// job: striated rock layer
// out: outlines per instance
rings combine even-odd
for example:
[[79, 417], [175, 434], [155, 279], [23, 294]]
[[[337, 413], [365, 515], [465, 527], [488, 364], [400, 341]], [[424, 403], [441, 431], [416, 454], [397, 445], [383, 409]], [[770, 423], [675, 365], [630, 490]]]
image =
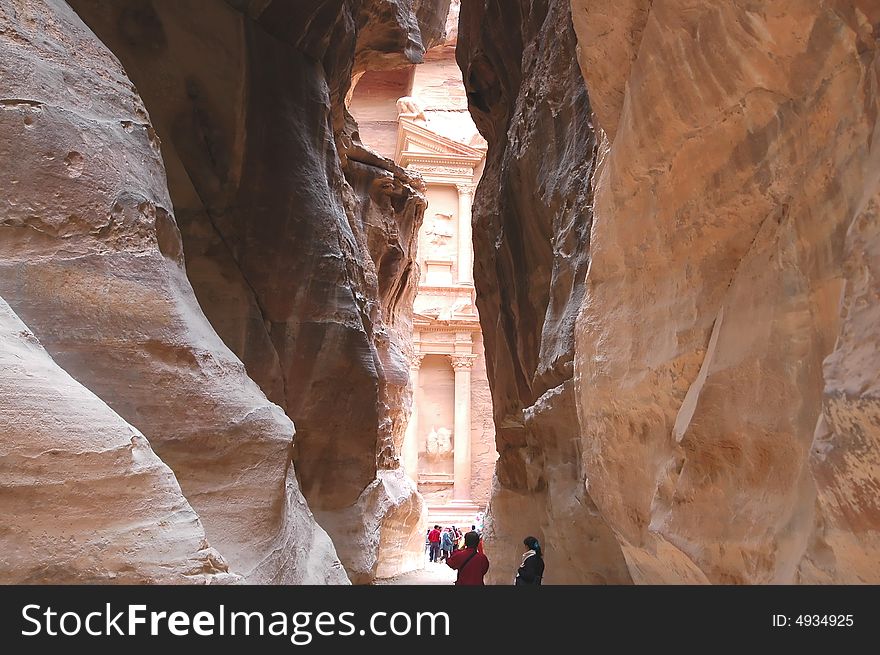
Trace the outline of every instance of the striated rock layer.
[[[350, 0], [342, 3], [138, 2], [103, 3], [92, 0], [72, 0], [71, 5], [122, 62], [145, 101], [162, 145], [170, 193], [183, 238], [187, 275], [210, 322], [271, 400], [281, 406], [298, 427], [294, 457], [302, 490], [320, 520], [336, 539], [341, 558], [354, 582], [371, 580], [379, 561], [374, 534], [388, 526], [399, 502], [368, 502], [380, 471], [398, 468], [409, 370], [403, 355], [411, 329], [415, 239], [425, 205], [419, 181], [363, 147], [343, 103], [352, 78], [368, 68], [408, 65], [420, 61], [425, 48], [441, 37], [447, 2], [390, 2], [386, 0]], [[412, 487], [407, 494], [412, 516], [418, 516], [421, 501]], [[335, 529], [354, 520], [359, 538]], [[356, 516], [365, 503], [374, 508], [369, 518]], [[413, 519], [406, 529], [418, 529]]]
[[876, 224], [869, 201], [877, 192], [880, 156], [874, 140], [880, 106], [877, 3], [788, 0], [764, 5], [695, 1], [625, 3], [628, 9], [610, 17], [603, 2], [575, 0], [572, 4], [585, 77], [602, 133], [602, 162], [593, 176], [595, 199], [587, 289], [577, 330], [576, 382], [590, 494], [622, 544], [634, 579], [640, 582], [877, 582], [880, 559], [878, 481], [875, 370], [856, 350], [876, 351], [879, 333], [865, 321], [876, 309]]
[[[5, 191], [0, 203], [0, 293], [40, 340], [53, 359], [147, 438], [155, 451], [175, 473], [185, 497], [200, 517], [209, 542], [228, 560], [230, 570], [252, 583], [348, 582], [328, 536], [315, 522], [298, 486], [291, 459], [293, 424], [279, 406], [270, 403], [204, 317], [184, 271], [181, 239], [173, 215], [157, 137], [144, 106], [118, 62], [64, 2], [51, 0], [38, 3], [0, 2], [0, 78], [3, 82], [0, 114], [0, 185]], [[181, 549], [196, 533], [196, 524], [181, 532]], [[95, 517], [94, 524], [113, 526], [110, 516]], [[126, 510], [109, 504], [101, 509], [112, 514]], [[119, 27], [126, 35], [138, 26], [129, 22]], [[70, 426], [71, 438], [89, 425]], [[160, 505], [144, 514], [144, 520], [161, 512]], [[18, 514], [12, 524], [26, 523], [29, 519]], [[71, 502], [72, 516], [82, 510]], [[73, 413], [72, 424], [83, 414]]]
[[0, 532], [0, 584], [108, 582], [125, 583], [205, 583], [234, 581], [223, 558], [208, 544], [201, 521], [182, 494], [173, 472], [155, 455], [143, 435], [60, 368], [42, 348], [33, 334], [0, 298], [0, 481], [0, 510], [6, 518]]
[[[878, 384], [878, 244], [877, 201], [880, 155], [875, 141], [880, 104], [880, 14], [875, 3], [790, 0], [763, 4], [701, 0], [627, 0], [612, 6], [600, 0], [571, 0], [577, 47], [568, 37], [565, 3], [547, 3], [547, 15], [525, 1], [499, 15], [492, 2], [463, 3], [458, 52], [476, 122], [490, 143], [489, 164], [475, 202], [476, 271], [501, 452], [491, 510], [491, 529], [505, 565], [526, 531], [547, 539], [548, 581], [602, 580], [588, 569], [612, 566], [618, 580], [652, 583], [878, 582], [880, 555]], [[575, 81], [559, 52], [577, 53], [591, 104], [568, 116]], [[589, 518], [559, 507], [563, 479]], [[549, 216], [577, 217], [554, 223]], [[559, 124], [540, 117], [565, 117]]]
[[595, 163], [595, 140], [591, 123], [590, 105], [575, 55], [576, 44], [567, 1], [559, 0], [534, 6], [530, 3], [462, 2], [457, 52], [474, 121], [489, 143], [486, 165], [474, 202], [475, 281], [494, 407], [498, 460], [486, 527], [487, 548], [493, 562], [487, 579], [495, 583], [509, 584], [521, 559], [523, 537], [535, 534], [545, 545], [546, 583], [627, 583], [631, 579], [618, 542], [601, 518], [585, 489], [585, 470], [581, 455], [585, 438], [577, 423], [573, 376], [575, 319], [582, 303], [588, 261], [592, 195], [590, 179]]

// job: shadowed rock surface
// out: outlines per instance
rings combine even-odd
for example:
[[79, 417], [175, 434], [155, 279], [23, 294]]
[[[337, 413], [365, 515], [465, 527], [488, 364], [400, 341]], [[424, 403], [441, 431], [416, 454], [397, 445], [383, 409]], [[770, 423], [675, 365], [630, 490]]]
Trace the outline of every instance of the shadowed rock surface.
[[577, 421], [574, 390], [575, 319], [582, 303], [589, 256], [592, 199], [591, 176], [597, 160], [590, 104], [576, 58], [576, 43], [567, 0], [540, 3], [462, 2], [457, 54], [475, 123], [489, 142], [486, 167], [474, 200], [475, 281], [494, 407], [498, 460], [486, 531], [494, 556], [488, 579], [507, 585], [518, 567], [524, 536], [538, 532], [546, 545], [547, 583], [625, 583], [631, 580], [618, 543], [599, 515], [585, 489], [585, 471], [581, 455], [584, 440]]

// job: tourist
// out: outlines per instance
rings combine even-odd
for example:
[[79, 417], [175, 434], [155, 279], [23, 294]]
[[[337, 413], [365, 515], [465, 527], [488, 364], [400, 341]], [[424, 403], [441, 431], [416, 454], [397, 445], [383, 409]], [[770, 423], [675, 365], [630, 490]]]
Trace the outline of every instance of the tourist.
[[441, 560], [445, 560], [453, 553], [453, 544], [452, 533], [448, 527], [443, 530], [441, 537]]
[[452, 569], [457, 570], [456, 585], [469, 586], [484, 586], [484, 576], [489, 568], [489, 560], [485, 555], [479, 552], [480, 536], [474, 531], [464, 534], [464, 548], [455, 552], [446, 560], [446, 564]]
[[462, 533], [454, 524], [451, 528], [452, 533], [453, 545], [453, 550], [457, 550], [463, 547], [462, 538]]
[[428, 538], [430, 545], [430, 552], [429, 556], [430, 562], [439, 561], [440, 541], [441, 539], [440, 526], [436, 524], [430, 532]]
[[543, 555], [538, 540], [532, 536], [528, 536], [522, 541], [528, 550], [523, 554], [521, 563], [514, 581], [514, 585], [541, 585], [544, 569]]

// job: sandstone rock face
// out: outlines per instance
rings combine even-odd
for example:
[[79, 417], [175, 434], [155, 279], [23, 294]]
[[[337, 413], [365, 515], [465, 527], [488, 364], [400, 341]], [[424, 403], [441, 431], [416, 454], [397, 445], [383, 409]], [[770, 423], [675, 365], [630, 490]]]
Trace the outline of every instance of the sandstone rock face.
[[[794, 0], [762, 5], [691, 0], [605, 2], [573, 0], [570, 7], [590, 105], [569, 116], [573, 75], [560, 85], [566, 48], [536, 30], [550, 22], [526, 1], [502, 18], [488, 2], [463, 3], [458, 54], [476, 122], [490, 143], [489, 163], [475, 201], [476, 271], [501, 453], [490, 511], [490, 534], [505, 566], [526, 531], [546, 537], [549, 582], [557, 564], [571, 580], [601, 581], [594, 569], [613, 562], [617, 579], [651, 583], [877, 582], [878, 547], [877, 310], [877, 214], [878, 20], [876, 2], [818, 3]], [[559, 506], [562, 480], [580, 493], [578, 505], [589, 519]], [[564, 35], [569, 17], [551, 1], [548, 12]], [[582, 543], [603, 545], [588, 553]]]
[[573, 376], [575, 320], [581, 304], [588, 261], [592, 192], [589, 180], [594, 167], [596, 142], [591, 125], [590, 106], [575, 56], [576, 44], [567, 1], [556, 1], [535, 8], [529, 3], [462, 2], [457, 51], [473, 119], [489, 143], [486, 165], [474, 202], [475, 281], [494, 408], [499, 457], [486, 527], [487, 548], [492, 564], [487, 580], [509, 585], [519, 563], [524, 536], [535, 535], [546, 544], [547, 583], [624, 583], [631, 580], [619, 545], [586, 494], [581, 435], [576, 416]]
[[842, 324], [835, 350], [824, 362], [823, 412], [819, 419], [811, 455], [811, 466], [818, 493], [816, 529], [799, 570], [801, 580], [808, 583], [829, 582], [848, 584], [867, 582], [876, 583], [878, 554], [878, 481], [880, 475], [880, 407], [878, 328], [880, 321], [880, 218], [878, 196], [873, 196], [849, 226], [844, 254], [845, 292], [842, 304]]
[[[406, 356], [415, 281], [414, 249], [425, 203], [421, 181], [364, 147], [343, 102], [352, 80], [365, 70], [418, 63], [426, 47], [442, 39], [449, 0], [95, 2], [0, 0], [0, 338], [0, 503], [8, 519], [0, 550], [0, 580], [12, 582], [166, 582], [343, 583], [396, 575], [422, 563], [422, 501], [398, 466], [409, 395]], [[500, 454], [487, 526], [492, 582], [510, 582], [527, 533], [545, 543], [548, 583], [652, 583], [879, 582], [880, 379], [877, 342], [880, 313], [880, 152], [876, 137], [880, 111], [880, 10], [873, 0], [723, 2], [711, 0], [550, 0], [546, 2], [470, 0], [461, 6], [457, 53], [475, 122], [490, 144], [486, 169], [474, 203], [475, 273]], [[340, 558], [308, 506], [337, 541]]]
[[353, 583], [367, 583], [377, 578], [392, 578], [402, 571], [407, 572], [423, 568], [425, 557], [424, 533], [421, 528], [424, 524], [426, 508], [421, 495], [414, 493], [413, 483], [400, 467], [390, 469], [379, 469], [377, 479], [362, 492], [354, 505], [341, 511], [320, 514], [321, 523], [334, 537], [334, 543], [339, 544], [339, 552], [347, 554], [346, 567]]
[[[608, 29], [588, 28], [606, 9], [601, 2], [573, 1], [584, 75], [602, 130], [602, 162], [593, 176], [595, 192], [590, 271], [577, 333], [576, 380], [581, 428], [590, 437], [583, 448], [590, 494], [622, 544], [634, 579], [641, 582], [790, 582], [799, 580], [799, 561], [811, 542], [810, 573], [822, 569], [831, 581], [877, 581], [878, 542], [876, 536], [877, 428], [869, 423], [877, 401], [868, 362], [853, 363], [855, 349], [876, 350], [877, 331], [861, 327], [878, 302], [872, 293], [876, 228], [868, 200], [875, 195], [880, 168], [875, 140], [878, 110], [878, 11], [875, 2], [817, 4], [794, 0], [758, 7], [747, 4], [685, 1], [629, 3]], [[818, 481], [821, 534], [811, 536], [816, 485]], [[810, 468], [810, 448], [823, 405], [825, 416]], [[843, 274], [845, 235], [850, 230], [848, 262], [863, 264]], [[842, 334], [838, 308], [845, 281], [845, 318]], [[822, 368], [840, 333], [837, 350]]]
[[[0, 212], [0, 292], [60, 365], [139, 431], [175, 473], [184, 495], [201, 518], [208, 540], [227, 558], [230, 570], [255, 583], [348, 582], [328, 535], [316, 524], [300, 492], [291, 461], [293, 425], [280, 407], [270, 403], [204, 317], [184, 271], [181, 240], [173, 215], [156, 133], [141, 101], [119, 63], [65, 3], [53, 0], [41, 3], [1, 3], [0, 62], [3, 96], [0, 102], [0, 184], [5, 191]], [[120, 23], [120, 32], [134, 40], [145, 31], [162, 38], [147, 14], [146, 24], [131, 19]], [[202, 97], [196, 84], [190, 86], [195, 103]], [[151, 508], [144, 518], [161, 513], [161, 507]]]
[[[410, 3], [368, 0], [339, 3], [286, 3], [122, 2], [112, 6], [91, 0], [76, 0], [71, 4], [122, 61], [144, 100], [162, 143], [170, 193], [183, 237], [187, 274], [209, 321], [270, 399], [285, 410], [298, 428], [294, 456], [303, 492], [323, 525], [337, 525], [353, 516], [377, 481], [377, 471], [398, 468], [407, 398], [408, 367], [403, 354], [411, 326], [411, 309], [415, 283], [414, 250], [425, 203], [417, 179], [363, 147], [343, 102], [352, 77], [365, 69], [418, 63], [426, 46], [442, 36], [445, 2], [421, 2], [416, 13]], [[335, 534], [341, 558], [354, 581], [371, 580], [378, 562], [372, 534], [376, 517], [361, 520], [360, 539]], [[372, 553], [369, 566], [362, 563], [365, 549]]]
[[174, 474], [154, 453], [145, 437], [57, 365], [6, 303], [0, 298], [0, 467], [0, 509], [6, 518], [0, 532], [0, 581], [4, 584], [54, 583], [61, 584], [106, 582], [129, 583], [203, 583], [235, 581], [222, 557], [208, 543], [200, 520], [182, 494]]

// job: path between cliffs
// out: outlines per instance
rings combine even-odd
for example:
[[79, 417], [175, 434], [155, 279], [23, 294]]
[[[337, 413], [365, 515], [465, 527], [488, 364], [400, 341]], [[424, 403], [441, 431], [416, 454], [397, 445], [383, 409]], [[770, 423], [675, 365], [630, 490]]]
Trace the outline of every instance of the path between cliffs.
[[451, 569], [444, 563], [438, 563], [426, 562], [423, 569], [400, 575], [392, 578], [376, 580], [373, 584], [376, 585], [451, 585], [455, 579], [455, 571]]

